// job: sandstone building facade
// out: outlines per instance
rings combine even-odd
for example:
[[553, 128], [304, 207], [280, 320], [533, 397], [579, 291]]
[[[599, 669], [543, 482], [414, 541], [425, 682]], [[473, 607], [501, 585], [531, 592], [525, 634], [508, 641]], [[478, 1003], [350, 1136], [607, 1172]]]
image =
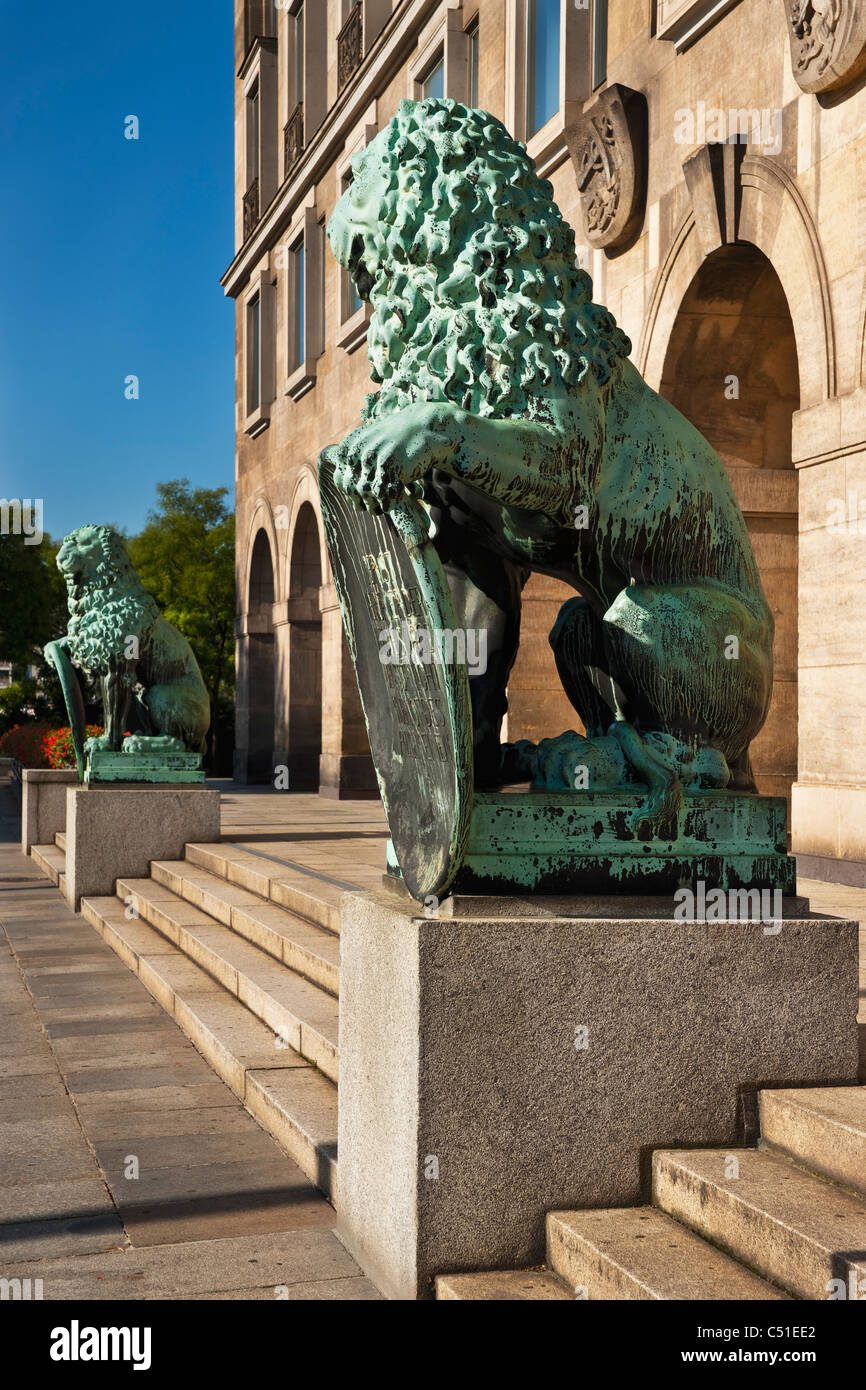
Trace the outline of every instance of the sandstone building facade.
[[[561, 0], [235, 0], [236, 254], [222, 281], [236, 305], [238, 780], [267, 781], [286, 766], [291, 786], [346, 797], [375, 789], [361, 712], [327, 560], [315, 486], [317, 454], [356, 425], [369, 382], [365, 337], [368, 315], [325, 244], [324, 225], [351, 176], [351, 157], [384, 127], [404, 97], [446, 95], [492, 111], [527, 145], [577, 234], [579, 259], [633, 344], [633, 359], [649, 383], [696, 423], [722, 456], [745, 516], [776, 622], [775, 699], [752, 758], [761, 791], [791, 796], [793, 845], [809, 874], [866, 885], [866, 18], [853, 0]], [[546, 636], [567, 593], [555, 582], [534, 575], [525, 592], [521, 648], [509, 688], [508, 738], [541, 738], [575, 726], [576, 716], [560, 690]]]

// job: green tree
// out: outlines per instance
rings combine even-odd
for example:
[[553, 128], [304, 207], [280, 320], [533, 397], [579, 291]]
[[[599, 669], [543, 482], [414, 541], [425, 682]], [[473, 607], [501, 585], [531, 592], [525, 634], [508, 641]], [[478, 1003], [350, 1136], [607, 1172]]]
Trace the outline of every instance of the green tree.
[[45, 535], [39, 545], [27, 545], [23, 535], [0, 534], [0, 659], [10, 662], [23, 673], [29, 665], [40, 665], [42, 646], [65, 631], [67, 614], [65, 584], [54, 563], [58, 547]]
[[152, 593], [166, 616], [190, 641], [210, 694], [212, 718], [211, 748], [213, 761], [213, 730], [234, 688], [235, 531], [234, 512], [226, 503], [227, 489], [191, 488], [188, 478], [157, 484], [158, 506], [149, 513], [144, 531], [127, 543], [132, 561], [145, 587]]

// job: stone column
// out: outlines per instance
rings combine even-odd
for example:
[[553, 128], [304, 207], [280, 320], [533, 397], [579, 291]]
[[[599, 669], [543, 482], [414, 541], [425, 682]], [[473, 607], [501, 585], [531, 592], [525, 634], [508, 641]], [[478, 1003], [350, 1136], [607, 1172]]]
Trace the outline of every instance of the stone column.
[[331, 581], [320, 589], [320, 609], [322, 616], [322, 748], [320, 763], [320, 794], [334, 798], [376, 797], [378, 792], [354, 670], [345, 637], [335, 585]]

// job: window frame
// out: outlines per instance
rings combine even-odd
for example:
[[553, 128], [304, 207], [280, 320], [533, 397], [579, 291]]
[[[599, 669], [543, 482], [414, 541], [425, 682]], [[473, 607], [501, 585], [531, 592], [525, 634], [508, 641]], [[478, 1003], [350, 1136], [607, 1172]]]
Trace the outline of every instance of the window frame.
[[[303, 159], [304, 153], [327, 115], [327, 77], [328, 45], [327, 6], [323, 0], [291, 0], [279, 14], [280, 164], [283, 183]], [[285, 129], [300, 104], [302, 111], [302, 129], [301, 152], [291, 168], [287, 167], [285, 144]], [[303, 28], [299, 70], [297, 16], [303, 10]]]
[[[276, 40], [256, 38], [239, 75], [238, 101], [243, 104], [237, 114], [236, 157], [238, 170], [243, 170], [243, 186], [237, 190], [236, 224], [236, 244], [239, 249], [244, 243], [244, 204], [254, 179], [258, 178], [258, 218], [251, 235], [261, 222], [277, 191], [278, 159], [277, 151], [278, 73]], [[258, 110], [258, 169], [253, 173], [249, 118], [249, 106], [256, 91]]]
[[[410, 100], [423, 100], [423, 85], [441, 57], [443, 64], [443, 96], [466, 103], [469, 92], [469, 39], [465, 16], [469, 9], [457, 0], [442, 0], [437, 10], [419, 35], [416, 50], [408, 65], [407, 76], [407, 95]], [[476, 3], [472, 8], [470, 24], [478, 20], [478, 8]]]
[[[329, 38], [329, 71], [333, 72], [333, 88], [330, 99], [331, 106], [346, 88], [354, 81], [368, 54], [391, 17], [399, 0], [360, 0], [362, 33], [360, 62], [343, 88], [339, 88], [337, 48], [337, 40], [344, 27], [357, 0], [339, 0], [336, 17], [336, 26]], [[324, 7], [325, 0], [315, 0]]]
[[465, 26], [467, 76], [466, 85], [466, 104], [472, 109], [480, 109], [480, 14], [476, 11], [475, 15]]
[[[260, 179], [261, 167], [261, 86], [258, 71], [244, 94], [245, 132], [245, 176], [246, 190], [250, 188], [254, 179]], [[251, 130], [251, 112], [255, 110], [255, 137]]]
[[[325, 351], [324, 236], [323, 222], [317, 210], [315, 189], [311, 189], [304, 204], [299, 208], [287, 234], [277, 249], [278, 267], [283, 283], [282, 306], [281, 353], [283, 364], [282, 392], [298, 402], [316, 383], [318, 360]], [[303, 267], [303, 356], [299, 355], [296, 339], [296, 302], [295, 281], [297, 262], [294, 255], [302, 244], [304, 252]]]
[[[538, 17], [538, 7], [547, 0], [525, 0], [526, 12], [526, 34], [524, 64], [525, 99], [524, 110], [525, 131], [528, 140], [532, 140], [555, 118], [563, 104], [563, 77], [562, 51], [564, 35], [563, 14], [566, 7], [563, 0], [553, 0], [553, 4], [559, 4], [559, 25], [556, 72], [557, 100], [553, 111], [534, 129], [530, 130], [530, 108], [533, 103], [531, 99], [533, 95], [537, 98], [538, 72], [533, 70], [536, 52], [531, 41], [531, 28], [530, 17], [533, 13]], [[554, 34], [557, 26], [554, 20]]]
[[440, 96], [436, 99], [442, 99], [445, 95], [445, 57], [444, 48], [437, 51], [432, 64], [425, 75], [420, 78], [419, 84], [421, 99], [427, 99], [435, 95], [429, 89], [432, 84], [434, 75], [441, 73], [441, 82], [442, 90]]
[[[240, 302], [242, 318], [242, 395], [244, 418], [244, 432], [253, 438], [269, 427], [271, 411], [276, 395], [275, 387], [274, 284], [269, 268], [269, 258], [265, 257], [264, 261], [252, 275]], [[258, 322], [259, 326], [258, 359], [259, 363], [259, 400], [254, 406], [251, 402], [250, 375], [252, 356], [250, 336], [250, 323], [251, 311], [257, 300], [259, 308]]]
[[607, 83], [609, 20], [609, 0], [592, 0], [592, 70], [591, 81], [593, 93], [597, 91]]
[[527, 0], [506, 0], [506, 122], [519, 140], [525, 140], [529, 154], [536, 162], [539, 176], [546, 177], [569, 157], [567, 130], [576, 123], [584, 103], [592, 94], [592, 7], [579, 8], [570, 0], [561, 0], [560, 24], [560, 109], [540, 129], [527, 139], [528, 53], [528, 21]]
[[[349, 355], [366, 343], [368, 328], [372, 315], [372, 305], [362, 300], [359, 308], [349, 312], [350, 298], [350, 284], [348, 272], [341, 267], [337, 267], [339, 278], [338, 309], [339, 322], [336, 335], [336, 344]], [[344, 147], [343, 153], [336, 166], [337, 198], [341, 197], [351, 183], [351, 163], [354, 156], [364, 150], [375, 138], [378, 133], [377, 111], [375, 101], [367, 112], [364, 120], [349, 137]]]

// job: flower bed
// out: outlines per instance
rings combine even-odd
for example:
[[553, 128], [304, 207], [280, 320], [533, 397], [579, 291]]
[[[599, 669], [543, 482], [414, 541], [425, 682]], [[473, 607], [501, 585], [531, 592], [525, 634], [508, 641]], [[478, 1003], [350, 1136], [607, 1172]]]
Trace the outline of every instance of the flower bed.
[[[53, 730], [45, 736], [43, 743], [43, 749], [49, 767], [57, 770], [75, 768], [76, 764], [71, 728], [66, 727]], [[87, 738], [99, 736], [103, 731], [101, 726], [89, 725], [86, 729]]]
[[[16, 725], [0, 738], [0, 756], [11, 757], [24, 768], [63, 769], [74, 769], [76, 765], [71, 728], [54, 728], [44, 723], [27, 725]], [[88, 737], [101, 735], [102, 726], [89, 725], [86, 731]]]
[[44, 747], [45, 738], [53, 731], [50, 726], [44, 723], [36, 723], [25, 725], [15, 725], [0, 738], [0, 756], [12, 757], [25, 768], [51, 768]]

